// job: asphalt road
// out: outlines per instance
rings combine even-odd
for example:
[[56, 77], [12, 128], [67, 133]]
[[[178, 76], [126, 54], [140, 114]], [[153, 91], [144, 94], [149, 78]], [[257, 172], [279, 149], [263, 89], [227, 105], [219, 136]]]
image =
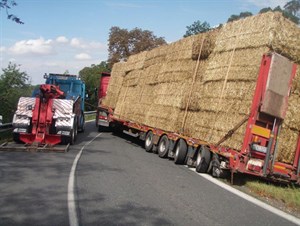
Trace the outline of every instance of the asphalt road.
[[[184, 167], [176, 165], [170, 160], [159, 158], [157, 155], [145, 152], [138, 144], [130, 142], [129, 138], [114, 135], [110, 133], [103, 133], [86, 147], [83, 151], [76, 170], [75, 192], [79, 225], [260, 225], [285, 226], [293, 224], [217, 186]], [[76, 145], [67, 153], [12, 153], [0, 152], [0, 225], [69, 225], [67, 197], [69, 175], [75, 157], [83, 145], [94, 138], [98, 133], [93, 123], [89, 123], [84, 134], [80, 134]]]

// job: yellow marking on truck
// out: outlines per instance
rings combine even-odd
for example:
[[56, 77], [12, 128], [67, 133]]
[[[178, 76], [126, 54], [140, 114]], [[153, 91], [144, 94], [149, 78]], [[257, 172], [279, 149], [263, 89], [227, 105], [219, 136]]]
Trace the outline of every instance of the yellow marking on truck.
[[267, 138], [270, 138], [271, 132], [270, 130], [256, 125], [253, 125], [251, 132], [256, 135]]

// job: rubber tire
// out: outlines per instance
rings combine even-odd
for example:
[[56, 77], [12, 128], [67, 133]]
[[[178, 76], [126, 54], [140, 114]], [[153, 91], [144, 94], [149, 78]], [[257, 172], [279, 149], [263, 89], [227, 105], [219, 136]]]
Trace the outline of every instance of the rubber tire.
[[154, 135], [152, 131], [149, 131], [146, 136], [145, 139], [145, 145], [144, 145], [146, 152], [151, 152], [153, 148], [153, 144], [154, 146], [153, 141]]
[[79, 127], [78, 132], [83, 133], [84, 133], [85, 129], [85, 117], [83, 112], [81, 112], [81, 116], [79, 117], [80, 119], [78, 120], [82, 121], [82, 125]]
[[70, 143], [70, 145], [73, 145], [75, 142], [75, 132], [73, 128], [70, 133], [71, 133], [71, 136], [67, 137], [68, 143]]
[[13, 136], [13, 140], [14, 142], [20, 144], [18, 143], [22, 143], [20, 139], [20, 134], [18, 133], [14, 133], [12, 134]]
[[209, 167], [209, 166], [211, 159], [211, 154], [209, 150], [205, 147], [200, 147], [200, 149], [198, 151], [196, 163], [196, 172], [201, 173], [206, 173]]
[[73, 142], [74, 144], [77, 139], [78, 131], [78, 126], [77, 119], [74, 123], [74, 128], [73, 126], [74, 134], [74, 142]]
[[163, 135], [160, 139], [158, 146], [158, 153], [159, 157], [164, 158], [166, 158], [168, 155], [169, 140], [167, 136], [165, 135]]
[[185, 159], [187, 154], [187, 146], [186, 142], [182, 139], [180, 139], [177, 143], [177, 144], [175, 148], [175, 154], [174, 163], [177, 164], [183, 164], [185, 163]]

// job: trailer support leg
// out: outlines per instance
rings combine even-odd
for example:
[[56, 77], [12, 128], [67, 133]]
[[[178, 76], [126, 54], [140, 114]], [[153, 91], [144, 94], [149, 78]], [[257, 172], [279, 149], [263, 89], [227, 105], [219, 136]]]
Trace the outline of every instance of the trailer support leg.
[[235, 184], [234, 183], [234, 173], [232, 169], [231, 171], [231, 185]]

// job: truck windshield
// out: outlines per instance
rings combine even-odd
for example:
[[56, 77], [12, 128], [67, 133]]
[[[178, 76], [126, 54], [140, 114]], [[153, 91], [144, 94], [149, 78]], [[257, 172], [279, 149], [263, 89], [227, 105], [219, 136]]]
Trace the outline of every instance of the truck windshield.
[[69, 93], [70, 91], [70, 84], [59, 84], [60, 89], [66, 93]]

